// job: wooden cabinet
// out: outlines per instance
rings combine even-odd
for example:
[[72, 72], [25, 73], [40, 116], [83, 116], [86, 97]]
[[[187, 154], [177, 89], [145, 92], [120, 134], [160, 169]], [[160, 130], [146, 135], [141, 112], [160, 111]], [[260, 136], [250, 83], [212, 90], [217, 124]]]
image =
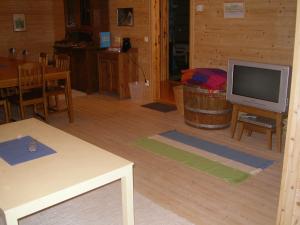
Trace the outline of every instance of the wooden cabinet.
[[85, 92], [88, 94], [98, 91], [98, 85], [97, 60], [97, 49], [92, 47], [76, 48], [69, 48], [55, 47], [54, 50], [55, 53], [62, 53], [70, 55], [70, 69], [71, 73], [70, 75], [71, 81], [71, 85], [72, 89], [73, 89]]
[[123, 53], [108, 51], [100, 51], [98, 54], [98, 62], [99, 84], [99, 92], [102, 93], [110, 94], [118, 96], [120, 98], [129, 98], [130, 96], [129, 87], [128, 82], [138, 81], [137, 59], [138, 61], [137, 49], [131, 49], [127, 52]]
[[97, 43], [99, 42], [99, 32], [104, 31], [109, 31], [109, 15], [108, 0], [64, 0], [65, 17], [66, 31], [67, 34], [74, 31], [89, 32], [92, 36], [93, 40]]
[[54, 51], [57, 53], [64, 53], [70, 55], [71, 61], [70, 63], [71, 79], [72, 88], [78, 90], [86, 92], [88, 94], [98, 91], [98, 83], [99, 85], [97, 67], [97, 46], [99, 46], [99, 32], [104, 31], [109, 31], [109, 17], [108, 0], [64, 0], [66, 37], [64, 41], [58, 41], [54, 46]]
[[83, 26], [89, 26], [92, 24], [91, 15], [92, 10], [91, 9], [91, 0], [64, 0], [65, 11], [65, 15], [66, 27], [69, 28], [79, 28]]
[[76, 27], [78, 23], [76, 17], [77, 12], [79, 8], [78, 7], [75, 0], [65, 0], [64, 3], [65, 18], [65, 22], [66, 28]]

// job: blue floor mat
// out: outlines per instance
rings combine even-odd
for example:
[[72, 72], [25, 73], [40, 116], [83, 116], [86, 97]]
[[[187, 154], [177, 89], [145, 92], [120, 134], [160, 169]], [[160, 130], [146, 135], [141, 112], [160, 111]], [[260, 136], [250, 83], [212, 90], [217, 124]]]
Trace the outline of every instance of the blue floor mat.
[[217, 155], [248, 165], [257, 168], [265, 169], [274, 163], [274, 161], [255, 156], [233, 149], [229, 148], [229, 147], [202, 140], [196, 137], [192, 136], [173, 130], [174, 131], [169, 131], [161, 133], [160, 135], [167, 138], [174, 140], [193, 147], [198, 148]]

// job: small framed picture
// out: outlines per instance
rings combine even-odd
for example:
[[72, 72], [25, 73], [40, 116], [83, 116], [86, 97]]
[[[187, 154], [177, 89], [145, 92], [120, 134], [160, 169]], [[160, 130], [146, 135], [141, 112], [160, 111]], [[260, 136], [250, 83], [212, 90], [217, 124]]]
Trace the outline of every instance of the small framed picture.
[[14, 31], [26, 31], [26, 26], [25, 15], [23, 14], [13, 14], [13, 25]]
[[118, 8], [117, 11], [117, 25], [120, 26], [133, 26], [133, 8]]

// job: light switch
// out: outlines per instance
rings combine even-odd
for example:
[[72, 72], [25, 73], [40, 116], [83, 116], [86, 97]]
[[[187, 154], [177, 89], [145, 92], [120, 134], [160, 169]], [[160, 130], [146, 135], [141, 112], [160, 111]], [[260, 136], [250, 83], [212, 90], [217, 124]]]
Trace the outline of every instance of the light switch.
[[203, 12], [204, 8], [205, 7], [201, 4], [198, 4], [196, 7], [196, 11], [199, 12]]

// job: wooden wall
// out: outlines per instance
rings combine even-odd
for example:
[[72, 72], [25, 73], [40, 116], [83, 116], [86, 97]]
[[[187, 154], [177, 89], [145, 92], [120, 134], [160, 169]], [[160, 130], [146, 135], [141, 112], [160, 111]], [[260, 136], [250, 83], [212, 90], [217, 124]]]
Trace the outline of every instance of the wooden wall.
[[278, 210], [277, 225], [295, 224], [299, 224], [300, 218], [300, 141], [299, 137], [300, 129], [300, 67], [299, 63], [300, 57], [300, 6], [298, 3], [297, 8], [297, 17], [296, 30], [294, 54], [293, 71], [291, 90], [287, 132], [283, 168], [280, 197]]
[[[55, 40], [59, 40], [64, 38], [64, 15], [63, 0], [0, 0], [0, 27], [1, 31], [0, 36], [0, 56], [8, 56], [8, 48], [15, 47], [20, 53], [24, 49], [28, 49], [31, 58], [37, 58], [39, 52], [44, 51], [52, 54], [52, 47]], [[27, 31], [21, 32], [14, 32], [12, 18], [14, 13], [20, 13], [25, 14]]]
[[[128, 37], [130, 38], [132, 47], [138, 48], [138, 54], [139, 76], [139, 80], [142, 81], [144, 80], [144, 75], [145, 73], [146, 79], [150, 79], [150, 62], [151, 58], [150, 33], [150, 0], [109, 0], [109, 10], [110, 30], [113, 42], [116, 36], [121, 38]], [[134, 16], [134, 26], [117, 26], [117, 8], [133, 8]], [[145, 36], [149, 38], [149, 42], [145, 42], [144, 40]]]
[[[292, 65], [295, 28], [296, 14], [296, 0], [234, 0], [237, 1], [243, 1], [245, 5], [245, 17], [241, 19], [224, 19], [223, 8], [223, 3], [229, 0], [191, 0], [190, 49], [190, 67], [215, 67], [227, 69], [227, 63], [229, 58], [235, 58], [270, 63], [286, 64]], [[146, 74], [146, 78], [150, 80], [150, 85], [154, 83], [154, 88], [151, 92], [151, 97], [156, 98], [159, 91], [159, 79], [160, 75], [152, 69], [148, 63], [157, 57], [152, 54], [152, 48], [156, 46], [155, 37], [151, 34], [155, 33], [156, 25], [153, 18], [150, 17], [154, 15], [152, 4], [156, 0], [110, 0], [110, 28], [112, 36], [131, 37], [133, 46], [139, 48], [139, 64]], [[118, 27], [116, 24], [116, 7], [134, 7], [134, 27]], [[203, 12], [196, 12], [195, 8], [197, 4], [201, 4], [205, 7]], [[151, 37], [149, 43], [144, 42], [144, 36]], [[143, 79], [140, 70], [140, 80]]]
[[[216, 67], [226, 69], [228, 58], [233, 58], [249, 60], [270, 63], [287, 64], [292, 65], [296, 15], [296, 0], [250, 0], [230, 1], [233, 2], [244, 2], [245, 6], [245, 17], [241, 19], [224, 19], [223, 12], [223, 6], [224, 0], [191, 0], [193, 4], [191, 4], [191, 14], [192, 18], [191, 31], [192, 44], [191, 49], [191, 67]], [[197, 4], [201, 4], [205, 7], [203, 12], [196, 12], [195, 8]]]

